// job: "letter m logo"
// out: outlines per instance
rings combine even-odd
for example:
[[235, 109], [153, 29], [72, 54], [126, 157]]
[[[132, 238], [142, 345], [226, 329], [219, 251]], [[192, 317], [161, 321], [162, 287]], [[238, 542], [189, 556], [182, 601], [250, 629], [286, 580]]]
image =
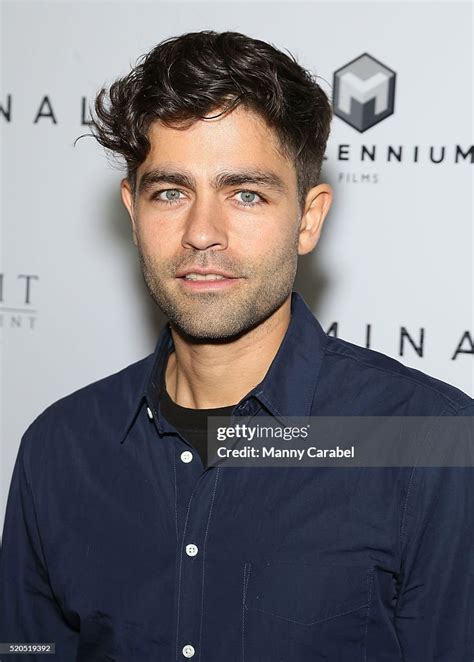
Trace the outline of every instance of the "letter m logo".
[[339, 69], [334, 73], [333, 90], [333, 113], [361, 133], [394, 113], [395, 84], [396, 76], [394, 71], [390, 69], [368, 54], [364, 53]]

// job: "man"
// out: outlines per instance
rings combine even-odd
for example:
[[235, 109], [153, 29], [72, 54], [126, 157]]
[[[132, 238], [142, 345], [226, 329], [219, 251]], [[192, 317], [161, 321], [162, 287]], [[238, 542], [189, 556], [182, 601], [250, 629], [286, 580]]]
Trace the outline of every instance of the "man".
[[121, 189], [148, 290], [168, 319], [151, 356], [52, 405], [30, 427], [21, 442], [9, 497], [1, 558], [0, 638], [1, 642], [55, 642], [58, 660], [143, 662], [192, 659], [207, 661], [456, 662], [471, 660], [472, 522], [472, 474], [468, 468], [233, 467], [207, 461], [206, 424], [209, 415], [231, 415], [234, 421], [283, 416], [471, 416], [474, 402], [460, 391], [378, 353], [327, 336], [293, 286], [298, 258], [316, 246], [332, 199], [331, 188], [318, 180], [331, 120], [330, 104], [313, 77], [289, 57], [267, 44], [238, 33], [202, 31], [161, 42], [125, 77], [97, 95], [94, 131], [102, 145], [125, 158], [128, 170]]

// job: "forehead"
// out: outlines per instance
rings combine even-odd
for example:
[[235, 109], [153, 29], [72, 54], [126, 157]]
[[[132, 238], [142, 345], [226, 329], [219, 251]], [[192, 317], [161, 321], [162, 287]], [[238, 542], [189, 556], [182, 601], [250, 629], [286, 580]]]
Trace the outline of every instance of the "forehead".
[[268, 126], [261, 116], [240, 106], [230, 112], [217, 118], [213, 117], [219, 114], [220, 108], [208, 114], [209, 119], [199, 119], [187, 128], [168, 127], [158, 121], [151, 123], [148, 135], [150, 146], [149, 154], [138, 170], [139, 174], [150, 167], [165, 162], [184, 167], [189, 170], [195, 169], [197, 173], [231, 167], [273, 167], [288, 183], [292, 182], [296, 183], [296, 174], [293, 162], [283, 155], [278, 137], [274, 129]]

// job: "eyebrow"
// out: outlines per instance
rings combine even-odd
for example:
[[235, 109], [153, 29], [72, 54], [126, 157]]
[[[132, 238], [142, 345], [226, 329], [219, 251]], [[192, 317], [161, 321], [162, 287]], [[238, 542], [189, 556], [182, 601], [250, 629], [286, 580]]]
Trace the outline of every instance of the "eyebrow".
[[[217, 190], [227, 187], [246, 185], [250, 184], [274, 190], [282, 194], [287, 193], [287, 187], [283, 180], [273, 172], [263, 170], [256, 168], [233, 171], [224, 170], [218, 173], [211, 182], [211, 186]], [[196, 180], [189, 172], [164, 168], [156, 168], [144, 173], [140, 180], [138, 190], [138, 194], [148, 191], [155, 185], [161, 183], [167, 183], [192, 189], [196, 187]]]

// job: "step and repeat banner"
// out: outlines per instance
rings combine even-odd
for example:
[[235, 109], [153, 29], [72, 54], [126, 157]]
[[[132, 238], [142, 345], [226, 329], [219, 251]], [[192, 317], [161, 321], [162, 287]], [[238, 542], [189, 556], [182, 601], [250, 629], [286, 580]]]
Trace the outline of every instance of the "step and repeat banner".
[[100, 87], [127, 73], [138, 57], [165, 38], [200, 29], [236, 30], [291, 51], [301, 64], [319, 76], [319, 82], [333, 102], [335, 112], [322, 178], [334, 187], [335, 197], [319, 244], [313, 253], [300, 259], [296, 286], [328, 332], [357, 344], [373, 348], [474, 395], [473, 252], [472, 230], [473, 118], [473, 5], [469, 2], [160, 2], [127, 2], [2, 2], [1, 11], [0, 129], [1, 133], [1, 216], [0, 301], [1, 365], [0, 530], [14, 461], [24, 428], [51, 402], [150, 353], [163, 320], [146, 294], [119, 189], [122, 170], [91, 137], [74, 140], [89, 130], [88, 107]]

